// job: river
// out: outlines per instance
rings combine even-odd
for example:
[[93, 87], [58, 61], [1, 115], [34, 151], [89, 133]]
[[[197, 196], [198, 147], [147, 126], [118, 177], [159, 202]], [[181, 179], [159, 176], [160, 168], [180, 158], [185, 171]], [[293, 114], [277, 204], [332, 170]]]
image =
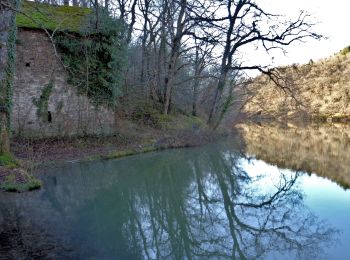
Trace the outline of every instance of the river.
[[201, 147], [172, 150], [139, 155], [113, 160], [82, 163], [68, 163], [58, 168], [47, 170], [40, 175], [44, 185], [41, 190], [20, 194], [0, 193], [0, 259], [344, 259], [348, 259], [348, 245], [350, 241], [350, 139], [350, 125], [333, 125], [298, 127], [291, 125], [268, 125], [248, 124], [239, 126], [240, 134], [237, 138]]

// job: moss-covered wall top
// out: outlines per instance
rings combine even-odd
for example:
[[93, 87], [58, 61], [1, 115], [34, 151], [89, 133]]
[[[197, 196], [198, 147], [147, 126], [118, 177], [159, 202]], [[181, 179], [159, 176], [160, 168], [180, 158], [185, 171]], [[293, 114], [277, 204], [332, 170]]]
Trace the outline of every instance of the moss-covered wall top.
[[58, 6], [47, 4], [31, 2], [27, 1], [23, 1], [20, 8], [21, 12], [17, 14], [16, 20], [17, 26], [22, 28], [41, 29], [45, 28], [52, 31], [57, 29], [61, 31], [80, 32], [81, 28], [85, 25], [87, 15], [93, 11], [88, 8], [77, 7], [71, 6]]

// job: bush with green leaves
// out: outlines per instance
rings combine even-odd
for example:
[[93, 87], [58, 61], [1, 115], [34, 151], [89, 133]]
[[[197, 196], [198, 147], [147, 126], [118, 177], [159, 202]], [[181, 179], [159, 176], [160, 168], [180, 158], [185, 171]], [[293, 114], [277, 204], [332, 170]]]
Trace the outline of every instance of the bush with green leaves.
[[55, 42], [62, 57], [63, 62], [66, 67], [69, 74], [68, 82], [77, 87], [80, 93], [86, 94], [90, 98], [97, 104], [101, 104], [114, 107], [118, 98], [121, 94], [122, 71], [124, 67], [125, 63], [126, 44], [125, 40], [124, 25], [119, 21], [110, 17], [103, 9], [99, 9], [97, 16], [95, 11], [88, 15], [85, 24], [81, 29], [79, 34], [75, 33], [68, 34], [66, 33], [59, 33], [55, 38]]
[[0, 166], [4, 166], [10, 168], [14, 168], [19, 166], [18, 162], [17, 161], [11, 153], [5, 153], [0, 155]]

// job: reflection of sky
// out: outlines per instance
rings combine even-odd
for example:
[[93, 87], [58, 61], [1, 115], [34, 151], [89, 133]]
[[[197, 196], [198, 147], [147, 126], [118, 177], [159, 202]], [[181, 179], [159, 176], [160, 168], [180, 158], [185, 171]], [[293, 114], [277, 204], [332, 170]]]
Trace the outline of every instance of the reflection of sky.
[[350, 242], [350, 190], [345, 191], [345, 190], [336, 184], [323, 178], [321, 178], [313, 174], [312, 176], [303, 176], [302, 186], [307, 195], [306, 199], [306, 203], [312, 210], [316, 214], [327, 220], [331, 225], [335, 226], [342, 231], [340, 244], [337, 248], [337, 250], [334, 254], [334, 259], [345, 259], [344, 256], [348, 254], [348, 246]]
[[281, 173], [286, 176], [291, 177], [295, 175], [295, 172], [287, 169], [280, 169], [276, 166], [270, 165], [261, 160], [251, 159], [249, 160], [241, 158], [238, 163], [242, 168], [250, 177], [256, 179], [260, 180], [256, 182], [252, 182], [253, 188], [257, 189], [263, 194], [267, 192], [275, 191], [276, 187], [279, 183], [281, 175]]
[[[305, 205], [309, 207], [313, 213], [321, 219], [323, 219], [332, 226], [340, 230], [341, 230], [340, 243], [332, 252], [329, 252], [333, 259], [345, 259], [344, 256], [347, 255], [348, 249], [348, 245], [350, 241], [350, 190], [345, 191], [345, 190], [335, 183], [331, 181], [313, 174], [310, 176], [305, 174], [299, 178], [299, 185], [305, 195]], [[261, 177], [257, 185], [260, 191], [266, 191], [272, 187], [278, 181], [281, 171], [285, 174], [290, 174], [293, 172], [289, 170], [282, 170], [275, 166], [270, 165], [260, 160], [252, 159], [249, 161], [245, 159], [241, 159], [239, 163], [243, 169], [247, 172], [250, 177], [254, 178]]]

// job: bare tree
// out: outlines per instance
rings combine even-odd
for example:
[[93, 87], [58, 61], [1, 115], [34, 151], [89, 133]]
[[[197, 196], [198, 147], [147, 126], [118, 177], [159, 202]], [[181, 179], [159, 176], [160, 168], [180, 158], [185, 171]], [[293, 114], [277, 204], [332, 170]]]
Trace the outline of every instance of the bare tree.
[[[136, 100], [152, 105], [165, 114], [170, 112], [172, 105], [179, 106], [178, 99], [181, 94], [186, 99], [187, 113], [198, 115], [198, 97], [205, 86], [208, 91], [205, 93], [208, 118], [208, 124], [213, 128], [217, 127], [234, 99], [233, 90], [240, 80], [243, 71], [250, 70], [257, 70], [270, 76], [276, 84], [283, 88], [287, 89], [282, 80], [277, 79], [278, 75], [271, 69], [270, 64], [246, 64], [240, 58], [241, 50], [248, 46], [252, 46], [269, 52], [274, 49], [283, 49], [296, 41], [301, 41], [307, 38], [320, 38], [321, 36], [311, 32], [313, 24], [308, 21], [310, 17], [307, 13], [301, 12], [294, 20], [278, 15], [269, 13], [266, 8], [259, 5], [256, 0], [214, 0], [209, 1], [191, 0], [102, 0], [56, 0], [56, 4], [69, 4], [92, 7], [96, 10], [96, 27], [99, 22], [103, 23], [103, 17], [98, 16], [110, 15], [120, 20], [126, 33], [125, 40], [129, 50], [127, 62], [124, 69], [124, 79], [123, 86], [124, 92], [123, 101], [131, 103]], [[211, 77], [210, 81], [206, 80], [207, 76]], [[108, 12], [98, 12], [103, 10]]]
[[164, 87], [165, 91], [164, 100], [164, 106], [163, 113], [168, 115], [170, 105], [171, 97], [172, 90], [174, 86], [174, 82], [177, 70], [177, 66], [181, 48], [181, 43], [184, 35], [185, 29], [186, 23], [187, 25], [188, 20], [186, 16], [187, 0], [181, 0], [178, 7], [176, 5], [175, 9], [179, 9], [179, 10], [176, 22], [175, 34], [172, 35], [171, 44], [171, 51], [169, 65], [168, 63], [167, 75], [165, 78]]
[[[273, 49], [282, 49], [296, 41], [300, 41], [306, 38], [314, 38], [319, 39], [321, 36], [310, 31], [313, 25], [308, 21], [309, 15], [302, 10], [296, 19], [292, 20], [276, 14], [271, 14], [257, 4], [256, 0], [226, 0], [224, 1], [217, 1], [213, 6], [209, 6], [205, 9], [213, 11], [207, 13], [206, 16], [199, 16], [195, 17], [198, 24], [203, 31], [208, 42], [215, 42], [222, 45], [221, 52], [220, 74], [217, 81], [215, 96], [212, 103], [209, 115], [208, 123], [215, 128], [218, 124], [219, 115], [222, 107], [223, 94], [228, 84], [228, 76], [231, 70], [257, 70], [268, 74], [268, 65], [255, 64], [251, 65], [240, 64], [237, 60], [237, 55], [242, 48], [250, 45], [263, 48], [267, 52]], [[214, 15], [217, 13], [223, 14], [222, 16]]]
[[192, 91], [192, 113], [193, 117], [198, 115], [197, 106], [199, 94], [201, 87], [202, 81], [208, 79], [208, 75], [206, 76], [203, 75], [203, 71], [207, 69], [207, 67], [213, 64], [213, 58], [212, 56], [213, 46], [206, 42], [198, 41], [195, 38], [195, 50], [193, 64], [193, 68]]

